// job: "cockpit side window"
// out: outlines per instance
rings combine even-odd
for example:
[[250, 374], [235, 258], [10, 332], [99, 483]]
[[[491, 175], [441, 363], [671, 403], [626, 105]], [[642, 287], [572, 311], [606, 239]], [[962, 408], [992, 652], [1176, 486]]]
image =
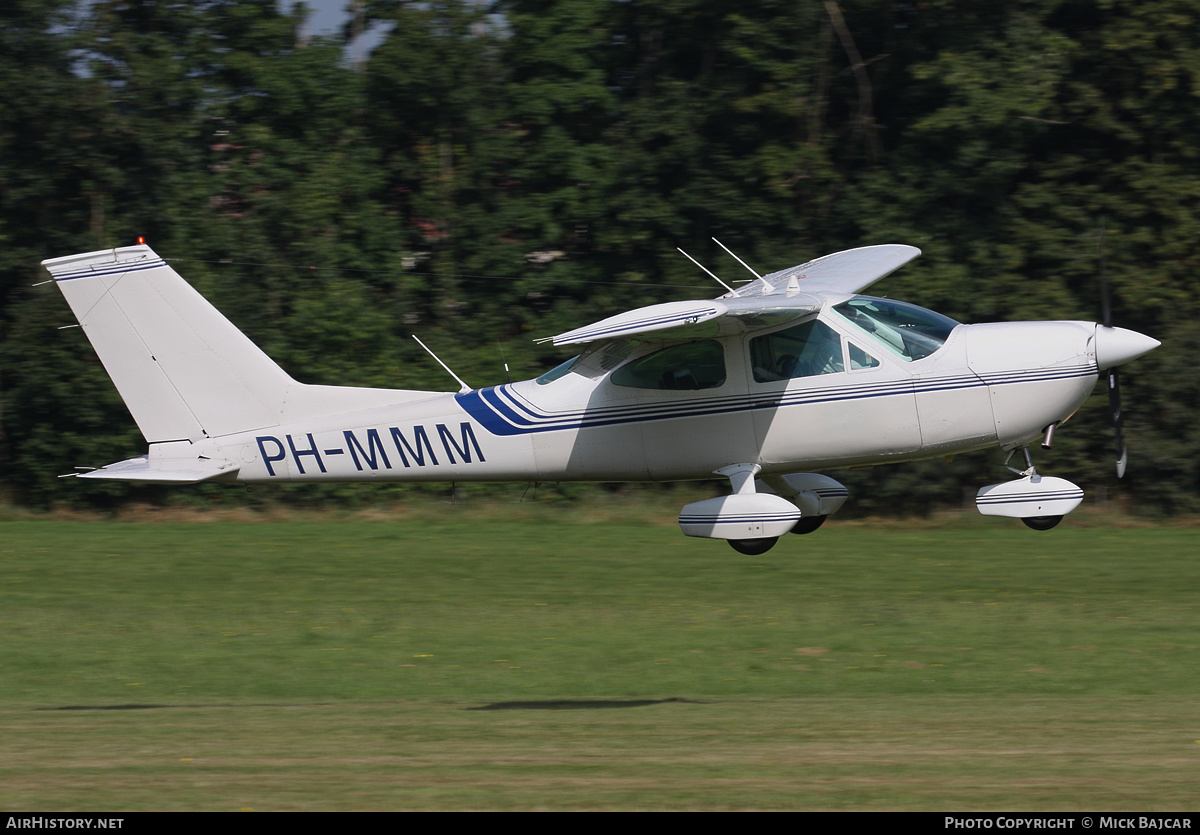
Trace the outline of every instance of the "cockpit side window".
[[693, 390], [715, 388], [724, 384], [726, 377], [723, 347], [716, 340], [705, 340], [668, 347], [634, 360], [614, 372], [611, 379], [614, 384], [634, 388], [668, 390]]
[[908, 303], [865, 296], [858, 296], [833, 307], [834, 311], [872, 337], [874, 341], [905, 361], [921, 360], [937, 351], [947, 340], [951, 332], [959, 323], [941, 314]]
[[877, 359], [850, 341], [848, 345], [850, 364], [851, 371], [877, 367], [881, 364]]
[[750, 339], [750, 351], [754, 380], [758, 382], [768, 382], [840, 372], [844, 370], [841, 338], [832, 328], [815, 319], [790, 328]]

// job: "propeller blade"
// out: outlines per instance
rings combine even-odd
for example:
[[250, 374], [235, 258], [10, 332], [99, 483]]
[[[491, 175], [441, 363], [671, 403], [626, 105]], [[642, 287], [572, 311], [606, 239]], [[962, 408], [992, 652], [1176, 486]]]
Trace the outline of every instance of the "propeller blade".
[[[1124, 478], [1127, 462], [1127, 449], [1123, 435], [1123, 422], [1120, 398], [1119, 378], [1116, 367], [1108, 368], [1108, 392], [1111, 422], [1114, 428], [1117, 453], [1116, 470], [1118, 479]], [[1105, 225], [1101, 220], [1097, 243], [1100, 265], [1100, 281], [1103, 327], [1112, 328], [1111, 296], [1106, 271], [1106, 254], [1104, 248]]]
[[1102, 311], [1102, 325], [1107, 328], [1112, 327], [1111, 304], [1110, 290], [1106, 273], [1106, 255], [1103, 244], [1104, 226], [1102, 222], [1099, 235], [1098, 244], [1100, 266], [1100, 280]]
[[1111, 421], [1114, 428], [1116, 438], [1117, 462], [1117, 479], [1123, 478], [1127, 462], [1127, 450], [1123, 435], [1123, 418], [1121, 409], [1119, 379], [1116, 367], [1108, 370], [1108, 391]]

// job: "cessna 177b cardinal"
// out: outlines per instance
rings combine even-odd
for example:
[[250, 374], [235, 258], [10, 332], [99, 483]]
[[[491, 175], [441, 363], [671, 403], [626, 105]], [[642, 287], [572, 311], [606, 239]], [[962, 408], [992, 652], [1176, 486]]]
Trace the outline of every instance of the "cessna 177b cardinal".
[[149, 444], [148, 454], [86, 472], [79, 477], [169, 483], [409, 480], [420, 481], [660, 481], [727, 477], [732, 494], [686, 505], [678, 520], [685, 535], [728, 540], [742, 554], [764, 553], [782, 534], [811, 532], [843, 505], [848, 491], [830, 476], [808, 472], [942, 456], [995, 446], [1024, 453], [1026, 467], [1014, 480], [982, 488], [976, 501], [983, 514], [1020, 518], [1036, 529], [1049, 528], [1081, 502], [1084, 493], [1069, 481], [1038, 475], [1029, 458], [1027, 444], [1050, 435], [1089, 396], [1101, 372], [1140, 356], [1160, 343], [1137, 332], [1081, 321], [1023, 322], [965, 325], [916, 305], [857, 294], [921, 253], [908, 245], [879, 245], [839, 252], [759, 278], [716, 299], [674, 302], [640, 308], [550, 338], [555, 345], [583, 345], [581, 354], [533, 380], [453, 393], [308, 385], [296, 382], [144, 244], [52, 259], [45, 262]]

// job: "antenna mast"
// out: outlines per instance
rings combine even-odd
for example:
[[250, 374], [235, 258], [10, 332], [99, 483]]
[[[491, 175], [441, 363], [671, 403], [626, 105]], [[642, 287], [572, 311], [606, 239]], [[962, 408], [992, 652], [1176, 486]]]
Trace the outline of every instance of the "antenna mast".
[[460, 385], [459, 393], [466, 393], [472, 391], [472, 388], [469, 386], [457, 375], [430, 349], [414, 334], [413, 337], [423, 349], [441, 365]]
[[717, 276], [693, 258], [681, 248], [677, 247], [677, 250], [691, 261], [730, 292], [736, 295], [736, 291]]
[[763, 277], [747, 264], [731, 250], [713, 236], [712, 240], [720, 246], [758, 279]]

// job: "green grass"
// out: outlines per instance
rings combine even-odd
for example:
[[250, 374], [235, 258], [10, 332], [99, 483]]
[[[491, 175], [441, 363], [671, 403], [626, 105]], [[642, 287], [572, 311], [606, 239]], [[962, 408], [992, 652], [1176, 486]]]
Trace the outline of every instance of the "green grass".
[[1066, 523], [1048, 534], [988, 519], [910, 526], [831, 523], [813, 536], [788, 537], [764, 557], [740, 557], [722, 543], [683, 538], [676, 528], [643, 524], [568, 524], [542, 512], [509, 522], [496, 511], [420, 520], [166, 524], [28, 521], [0, 522], [0, 802], [13, 809], [648, 808], [1164, 809], [1193, 807], [1200, 734], [1196, 535], [1186, 527], [1113, 528]]

